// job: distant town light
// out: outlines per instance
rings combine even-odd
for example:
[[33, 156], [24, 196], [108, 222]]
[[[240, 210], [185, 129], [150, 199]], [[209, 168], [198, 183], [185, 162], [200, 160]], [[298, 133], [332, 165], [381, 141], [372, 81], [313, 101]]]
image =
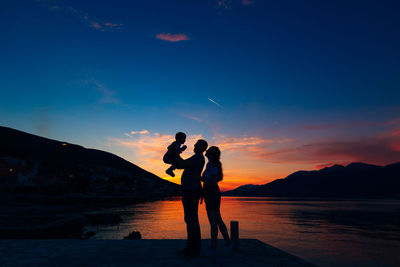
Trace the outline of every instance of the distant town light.
[[62, 143], [62, 146], [67, 146], [67, 143]]

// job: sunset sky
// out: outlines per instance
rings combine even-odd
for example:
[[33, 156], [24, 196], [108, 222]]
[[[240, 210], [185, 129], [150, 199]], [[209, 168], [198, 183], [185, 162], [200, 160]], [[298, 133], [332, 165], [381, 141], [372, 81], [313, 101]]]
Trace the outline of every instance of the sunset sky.
[[171, 178], [164, 171], [169, 167], [162, 162], [162, 157], [177, 131], [186, 132], [188, 149], [181, 157], [190, 157], [196, 139], [201, 138], [221, 148], [225, 177], [221, 185], [224, 190], [248, 183], [263, 184], [298, 170], [313, 170], [334, 164], [346, 164], [356, 161], [386, 165], [400, 160], [400, 1], [390, 1], [252, 0], [110, 1], [44, 0], [0, 0], [0, 125], [63, 141], [112, 152], [170, 181], [179, 182], [181, 171], [177, 171], [177, 177]]

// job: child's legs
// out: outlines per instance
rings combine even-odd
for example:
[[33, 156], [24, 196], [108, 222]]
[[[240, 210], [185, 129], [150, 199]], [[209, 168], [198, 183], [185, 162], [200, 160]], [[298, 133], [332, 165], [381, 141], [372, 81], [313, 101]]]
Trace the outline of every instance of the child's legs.
[[168, 164], [172, 164], [174, 161], [174, 157], [173, 153], [170, 152], [172, 151], [168, 151], [164, 154], [163, 159], [164, 163]]
[[172, 164], [168, 169], [172, 171], [176, 169], [177, 169], [176, 165], [174, 164]]
[[178, 162], [184, 160], [178, 155], [180, 154], [176, 154], [171, 163], [171, 165], [169, 169], [172, 170], [178, 169]]

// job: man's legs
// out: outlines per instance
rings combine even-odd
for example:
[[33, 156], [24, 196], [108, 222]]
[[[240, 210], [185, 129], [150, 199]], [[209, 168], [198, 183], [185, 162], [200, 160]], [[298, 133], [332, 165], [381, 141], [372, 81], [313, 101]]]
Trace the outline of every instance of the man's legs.
[[187, 227], [187, 247], [188, 251], [189, 251], [195, 255], [200, 253], [201, 245], [201, 235], [199, 222], [198, 217], [198, 207], [200, 196], [200, 191], [188, 191], [183, 193], [182, 201], [183, 203], [185, 220]]

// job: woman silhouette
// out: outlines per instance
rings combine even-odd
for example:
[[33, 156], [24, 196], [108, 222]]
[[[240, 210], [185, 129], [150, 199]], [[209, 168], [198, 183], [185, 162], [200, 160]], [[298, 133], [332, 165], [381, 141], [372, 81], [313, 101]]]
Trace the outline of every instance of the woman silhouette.
[[226, 226], [222, 219], [220, 212], [221, 196], [218, 184], [223, 178], [222, 165], [220, 161], [220, 157], [221, 153], [218, 147], [212, 146], [206, 151], [205, 156], [209, 159], [205, 171], [204, 171], [201, 179], [204, 184], [203, 189], [203, 193], [206, 206], [207, 213], [211, 228], [211, 250], [209, 251], [208, 256], [212, 256], [216, 255], [217, 251], [217, 247], [218, 227], [225, 241], [225, 253], [232, 249], [233, 245], [229, 237]]

